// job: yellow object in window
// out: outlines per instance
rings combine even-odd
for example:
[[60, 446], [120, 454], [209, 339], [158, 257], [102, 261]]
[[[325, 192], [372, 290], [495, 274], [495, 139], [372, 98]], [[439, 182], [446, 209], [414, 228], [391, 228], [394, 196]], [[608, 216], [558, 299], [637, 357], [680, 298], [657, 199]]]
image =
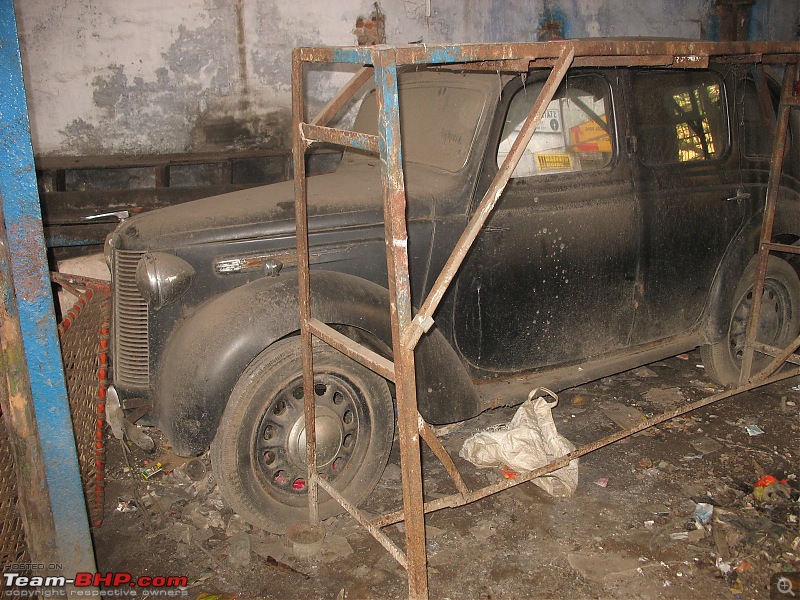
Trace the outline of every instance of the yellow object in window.
[[536, 156], [538, 167], [540, 171], [572, 170], [572, 157], [568, 154], [562, 154], [538, 153]]
[[[612, 150], [611, 143], [611, 139], [608, 133], [608, 128], [603, 128], [596, 122], [592, 120], [588, 120], [580, 124], [570, 128], [570, 136], [571, 148], [573, 151], [588, 152], [601, 152], [610, 153]], [[605, 124], [606, 120], [606, 116], [602, 115], [601, 119]]]

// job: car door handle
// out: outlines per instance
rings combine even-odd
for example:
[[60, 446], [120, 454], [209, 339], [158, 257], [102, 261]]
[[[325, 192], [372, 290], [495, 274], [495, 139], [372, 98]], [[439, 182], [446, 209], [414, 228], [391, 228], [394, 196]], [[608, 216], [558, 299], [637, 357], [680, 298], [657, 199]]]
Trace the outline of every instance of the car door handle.
[[739, 201], [746, 200], [751, 198], [751, 194], [750, 193], [742, 192], [737, 192], [736, 196], [731, 197], [724, 199], [727, 201]]

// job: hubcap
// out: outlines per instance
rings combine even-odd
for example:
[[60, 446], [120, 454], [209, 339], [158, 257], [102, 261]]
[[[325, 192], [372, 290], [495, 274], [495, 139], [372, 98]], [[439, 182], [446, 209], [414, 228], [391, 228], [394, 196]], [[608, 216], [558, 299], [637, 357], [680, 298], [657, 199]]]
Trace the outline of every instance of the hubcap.
[[[305, 493], [307, 473], [306, 464], [306, 435], [302, 377], [297, 377], [275, 395], [260, 420], [252, 447], [253, 464], [257, 466], [262, 484], [277, 494], [296, 495]], [[315, 381], [315, 425], [317, 444], [317, 469], [321, 477], [333, 483], [350, 464], [359, 464], [363, 459], [363, 443], [359, 443], [360, 437], [369, 434], [359, 429], [365, 420], [358, 388], [345, 379], [335, 374], [318, 374]]]
[[[318, 467], [324, 467], [331, 463], [337, 456], [342, 447], [342, 443], [344, 439], [344, 431], [341, 420], [337, 414], [325, 407], [317, 407], [315, 419], [316, 443], [316, 454]], [[306, 465], [306, 434], [305, 419], [302, 415], [291, 428], [288, 440], [288, 451], [290, 459], [295, 465]]]

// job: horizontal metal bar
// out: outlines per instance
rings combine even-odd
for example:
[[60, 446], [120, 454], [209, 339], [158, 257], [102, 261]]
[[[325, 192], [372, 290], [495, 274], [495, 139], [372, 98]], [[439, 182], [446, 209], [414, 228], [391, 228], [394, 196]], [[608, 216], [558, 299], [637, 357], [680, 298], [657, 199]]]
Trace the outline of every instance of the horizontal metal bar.
[[781, 357], [783, 362], [789, 362], [793, 364], [800, 365], [800, 356], [794, 353], [794, 350], [784, 358], [785, 350], [775, 347], [766, 345], [757, 341], [752, 345], [757, 352], [776, 358]]
[[[646, 429], [723, 399], [779, 381], [800, 375], [800, 368], [796, 368], [756, 382], [752, 382], [696, 401], [640, 423], [632, 428], [607, 436], [589, 444], [585, 445], [546, 465], [520, 475], [513, 479], [504, 480], [477, 490], [466, 495], [454, 494], [425, 503], [424, 510], [425, 514], [446, 508], [453, 508], [465, 505], [548, 474], [567, 465], [573, 460]], [[384, 527], [404, 520], [403, 510], [372, 519], [371, 524], [377, 527]]]
[[[601, 67], [646, 66], [669, 68], [706, 68], [708, 64], [708, 56], [694, 56], [689, 57], [666, 55], [627, 55], [623, 56], [588, 56], [576, 57], [573, 62], [573, 67], [586, 67], [590, 66]], [[531, 69], [552, 67], [556, 62], [557, 58], [542, 58], [534, 60], [525, 59], [483, 61], [449, 66], [454, 70], [501, 72], [513, 73], [526, 72]]]
[[345, 355], [387, 379], [394, 382], [396, 377], [393, 362], [349, 338], [343, 334], [317, 319], [311, 318], [308, 322], [309, 329], [313, 335]]
[[289, 157], [292, 151], [285, 149], [268, 149], [262, 150], [161, 154], [139, 155], [97, 155], [75, 156], [36, 156], [35, 161], [36, 169], [41, 171], [60, 170], [107, 169], [138, 168], [209, 164], [260, 158]]
[[[774, 357], [773, 361], [763, 369], [751, 378], [755, 381], [762, 380], [770, 376], [782, 366], [786, 361], [793, 362], [795, 361], [789, 360], [800, 347], [800, 336], [799, 336], [784, 349], [777, 349], [779, 352]], [[756, 349], [757, 341], [753, 339], [753, 348]]]
[[51, 271], [49, 274], [50, 280], [60, 286], [79, 286], [85, 288], [89, 288], [106, 290], [110, 290], [110, 281], [101, 279], [94, 278], [82, 275], [76, 275], [65, 273]]
[[556, 59], [568, 44], [574, 46], [576, 57], [595, 57], [599, 60], [604, 57], [657, 56], [681, 57], [687, 67], [695, 61], [695, 57], [706, 58], [738, 56], [745, 62], [767, 62], [771, 55], [779, 55], [782, 62], [796, 62], [798, 58], [797, 42], [750, 41], [728, 42], [713, 42], [689, 40], [650, 40], [619, 38], [588, 38], [590, 39], [540, 42], [448, 45], [438, 44], [422, 44], [395, 46], [316, 48], [301, 48], [301, 60], [311, 62], [334, 62], [358, 64], [374, 64], [380, 55], [393, 52], [396, 65], [449, 64], [488, 61], [510, 61], [524, 59], [534, 60], [546, 58]]
[[360, 149], [372, 152], [377, 154], [379, 150], [377, 136], [353, 131], [326, 127], [302, 123], [301, 125], [304, 138], [309, 143], [318, 142], [322, 142]]
[[792, 53], [779, 53], [771, 54], [764, 56], [762, 62], [766, 64], [787, 64], [794, 63], [798, 62], [798, 55], [796, 50]]
[[[676, 57], [669, 55], [660, 55], [656, 56], [648, 55], [646, 56], [608, 56], [576, 57], [573, 62], [573, 67], [592, 66], [608, 67], [625, 66], [650, 66], [669, 67], [675, 63]], [[502, 72], [526, 72], [531, 69], [550, 68], [556, 63], [557, 58], [540, 58], [538, 59], [525, 59], [482, 61], [465, 64], [457, 64], [450, 67], [455, 70]]]
[[324, 490], [337, 502], [382, 545], [397, 561], [403, 568], [408, 569], [407, 558], [404, 552], [378, 528], [371, 524], [361, 511], [340, 494], [325, 480], [316, 475], [314, 479], [317, 485]]
[[764, 248], [770, 251], [791, 253], [796, 254], [800, 254], [800, 246], [784, 244], [781, 244], [769, 242], [764, 244]]

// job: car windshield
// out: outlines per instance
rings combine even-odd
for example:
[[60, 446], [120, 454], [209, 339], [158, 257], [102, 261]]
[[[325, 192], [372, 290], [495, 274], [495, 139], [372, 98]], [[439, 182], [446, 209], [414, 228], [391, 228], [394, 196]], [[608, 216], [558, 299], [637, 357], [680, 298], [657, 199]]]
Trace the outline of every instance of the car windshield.
[[[438, 84], [425, 82], [401, 85], [400, 96], [402, 147], [404, 161], [433, 166], [452, 173], [458, 172], [465, 166], [486, 101], [485, 91], [447, 82]], [[353, 129], [365, 133], [377, 134], [377, 109], [376, 96], [373, 90], [365, 96]]]

